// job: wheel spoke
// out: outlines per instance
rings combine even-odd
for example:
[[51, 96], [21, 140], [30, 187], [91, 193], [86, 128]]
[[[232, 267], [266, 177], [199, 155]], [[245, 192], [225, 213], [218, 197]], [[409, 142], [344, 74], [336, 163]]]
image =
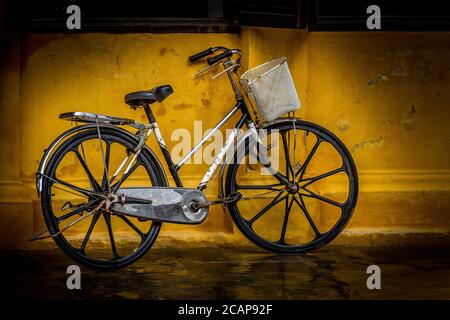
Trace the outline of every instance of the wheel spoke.
[[282, 189], [278, 189], [274, 187], [278, 187], [283, 185], [280, 183], [277, 184], [261, 185], [242, 185], [236, 184], [236, 188], [239, 189], [258, 190], [268, 190], [279, 191], [283, 191]]
[[301, 210], [304, 214], [312, 228], [316, 236], [315, 239], [319, 238], [322, 235], [318, 229], [311, 216], [308, 211], [304, 202], [301, 196], [299, 197], [301, 202], [301, 203], [294, 197], [295, 202], [297, 203]]
[[[269, 171], [269, 173], [281, 183], [284, 184], [288, 184], [289, 182], [287, 178], [273, 167], [270, 160], [267, 156], [267, 152], [263, 144], [259, 144], [257, 145], [261, 146], [262, 152], [258, 152], [258, 155], [256, 155], [256, 159]], [[250, 150], [249, 155], [250, 157], [250, 154], [254, 154], [254, 152]], [[258, 151], [260, 148], [258, 147]]]
[[340, 167], [340, 168], [333, 170], [330, 171], [323, 174], [318, 175], [314, 177], [304, 179], [299, 182], [308, 182], [302, 186], [305, 187], [317, 181], [325, 178], [336, 174], [340, 172], [345, 171], [343, 167]]
[[[103, 148], [102, 139], [99, 125], [97, 116], [96, 118], [97, 132], [99, 145], [101, 153], [103, 164], [104, 170], [104, 174], [106, 177], [106, 185], [107, 189], [105, 189], [109, 192], [111, 192], [110, 186], [108, 178], [108, 166], [107, 164], [105, 152]], [[105, 139], [105, 142], [108, 146], [108, 143]]]
[[101, 214], [100, 210], [99, 212], [98, 210], [93, 216], [87, 232], [79, 249], [80, 251], [84, 253], [84, 252], [93, 230]]
[[306, 191], [310, 193], [308, 194], [302, 193], [301, 196], [304, 196], [316, 199], [330, 204], [341, 208], [345, 205], [325, 197], [319, 195], [303, 187], [301, 189], [305, 190]]
[[[64, 181], [57, 178], [52, 178], [46, 175], [43, 176], [47, 177], [50, 180], [55, 183], [58, 183], [67, 187], [80, 193], [86, 197], [92, 197], [90, 196], [97, 197], [101, 197], [103, 196], [99, 194], [90, 190], [89, 190], [82, 188], [76, 186]], [[70, 191], [66, 190], [59, 188], [57, 188], [63, 191], [65, 191], [69, 193], [73, 193]]]
[[90, 183], [93, 190], [99, 192], [101, 189], [100, 185], [98, 183], [95, 179], [93, 175], [89, 169], [86, 162], [85, 162], [83, 158], [77, 149], [74, 149], [73, 151], [76, 155], [79, 161], [87, 175]]
[[117, 191], [125, 180], [141, 165], [140, 161], [138, 161], [127, 171], [129, 172], [124, 173], [118, 181], [113, 185], [111, 187], [112, 192], [117, 192]]
[[285, 243], [285, 239], [286, 231], [288, 223], [289, 215], [294, 201], [294, 197], [293, 195], [289, 202], [289, 194], [286, 198], [285, 205], [285, 213], [282, 228], [279, 243]]
[[[67, 190], [57, 186], [53, 184], [52, 187], [59, 190], [69, 193], [73, 195], [79, 196], [81, 197], [85, 197], [89, 198], [89, 195], [85, 194], [82, 194]], [[54, 195], [53, 193], [52, 197]]]
[[104, 140], [106, 144], [105, 157], [105, 168], [102, 180], [101, 186], [102, 190], [110, 190], [109, 179], [109, 170], [110, 160], [111, 144], [109, 141], [105, 140]]
[[117, 251], [116, 245], [112, 228], [111, 218], [109, 214], [105, 212], [103, 214], [107, 227], [111, 245], [112, 253], [113, 254], [112, 257], [113, 260], [118, 258], [119, 257]]
[[118, 213], [117, 217], [118, 217], [121, 219], [132, 229], [141, 237], [141, 244], [145, 237], [145, 234], [129, 219], [125, 216], [123, 215], [119, 215]]
[[288, 196], [280, 197], [282, 193], [281, 191], [272, 201], [261, 210], [251, 219], [247, 222], [251, 225], [252, 224], [263, 215], [270, 209], [277, 204], [286, 198]]
[[60, 223], [69, 218], [86, 210], [91, 206], [98, 200], [94, 199], [84, 204], [80, 207], [74, 210], [59, 217], [57, 217], [58, 223]]
[[286, 132], [285, 130], [282, 134], [281, 132], [283, 143], [284, 151], [286, 163], [286, 177], [289, 181], [290, 177], [290, 174], [292, 174], [293, 179], [295, 176], [290, 160], [289, 150], [289, 146], [287, 142], [286, 136]]
[[315, 144], [308, 155], [304, 162], [298, 171], [295, 176], [298, 176], [299, 174], [299, 178], [298, 181], [301, 181], [305, 173], [306, 169], [319, 146], [322, 141], [318, 136]]

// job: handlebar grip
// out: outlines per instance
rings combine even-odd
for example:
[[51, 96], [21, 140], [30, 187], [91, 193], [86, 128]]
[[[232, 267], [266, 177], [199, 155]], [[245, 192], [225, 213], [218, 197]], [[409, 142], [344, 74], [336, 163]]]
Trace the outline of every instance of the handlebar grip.
[[214, 52], [212, 48], [209, 48], [205, 50], [196, 54], [189, 56], [189, 60], [192, 64], [193, 63], [198, 60], [206, 56], [213, 54], [213, 52]]
[[211, 65], [221, 60], [232, 56], [233, 53], [229, 50], [226, 51], [222, 53], [207, 59], [208, 64]]

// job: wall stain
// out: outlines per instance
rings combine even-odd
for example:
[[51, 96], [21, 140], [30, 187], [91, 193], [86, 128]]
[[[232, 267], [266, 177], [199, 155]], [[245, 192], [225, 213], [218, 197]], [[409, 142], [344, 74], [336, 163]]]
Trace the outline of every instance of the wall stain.
[[438, 80], [443, 81], [444, 81], [446, 77], [448, 74], [448, 72], [449, 68], [446, 68], [442, 70], [438, 73], [437, 79], [438, 77]]
[[409, 76], [409, 72], [405, 69], [407, 68], [402, 64], [399, 65], [399, 66], [391, 71], [391, 75], [394, 76]]
[[390, 79], [387, 76], [378, 74], [378, 75], [375, 76], [368, 80], [367, 85], [370, 86], [374, 86], [378, 84], [380, 82], [388, 81]]
[[416, 125], [414, 118], [414, 116], [416, 113], [417, 112], [414, 106], [415, 105], [411, 105], [410, 111], [403, 115], [400, 123], [403, 128], [409, 131], [411, 131], [415, 129]]
[[393, 126], [394, 124], [395, 123], [391, 120], [385, 120], [384, 122], [383, 120], [381, 124], [384, 126]]
[[167, 112], [167, 108], [163, 106], [159, 106], [159, 107], [155, 113], [158, 116], [164, 116]]
[[120, 70], [121, 66], [120, 57], [118, 54], [115, 58], [115, 63], [118, 70]]
[[338, 118], [337, 125], [340, 132], [343, 132], [349, 129], [351, 125], [350, 120], [351, 119], [345, 118], [340, 118], [339, 120]]
[[352, 149], [351, 153], [354, 153], [367, 148], [374, 148], [382, 146], [384, 143], [384, 137], [380, 136], [379, 138], [371, 140], [363, 141], [359, 143], [356, 144]]
[[429, 81], [432, 75], [432, 70], [433, 70], [432, 66], [431, 66], [425, 62], [419, 62], [417, 66], [416, 67], [416, 79], [420, 82], [422, 83], [427, 82]]
[[66, 177], [70, 177], [75, 175], [78, 173], [78, 169], [79, 167], [78, 163], [75, 159], [69, 164], [63, 165], [60, 167], [58, 175], [61, 176]]
[[190, 105], [186, 103], [179, 103], [181, 104], [174, 105], [173, 108], [178, 109], [187, 109], [191, 108], [191, 105]]
[[179, 55], [174, 49], [160, 48], [159, 53], [162, 56], [166, 55], [168, 53], [175, 55], [175, 56], [179, 56]]
[[205, 98], [201, 98], [201, 101], [204, 107], [209, 108], [210, 108], [211, 104], [211, 101], [210, 100]]

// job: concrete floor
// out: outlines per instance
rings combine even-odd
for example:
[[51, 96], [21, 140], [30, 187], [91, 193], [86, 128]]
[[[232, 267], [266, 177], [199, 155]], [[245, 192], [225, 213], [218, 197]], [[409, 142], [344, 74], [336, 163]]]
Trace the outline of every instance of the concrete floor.
[[[279, 255], [269, 254], [252, 247], [204, 248], [156, 248], [150, 251], [138, 262], [124, 269], [107, 272], [82, 268], [82, 289], [69, 291], [66, 287], [66, 267], [73, 263], [58, 250], [51, 250], [28, 252], [1, 252], [1, 298], [18, 299], [40, 298], [45, 299], [310, 299], [450, 299], [450, 257], [448, 248], [408, 248], [404, 247], [364, 248], [329, 246], [316, 252], [305, 255]], [[368, 290], [366, 286], [366, 268], [376, 263], [381, 269], [381, 290]]]

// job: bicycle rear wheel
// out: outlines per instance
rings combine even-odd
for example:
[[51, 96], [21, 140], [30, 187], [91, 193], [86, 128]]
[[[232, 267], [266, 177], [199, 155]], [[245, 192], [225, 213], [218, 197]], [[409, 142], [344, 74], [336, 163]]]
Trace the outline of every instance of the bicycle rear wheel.
[[[236, 151], [234, 163], [228, 166], [225, 189], [226, 196], [239, 192], [243, 196], [240, 201], [226, 204], [230, 214], [240, 231], [252, 242], [267, 250], [283, 253], [300, 253], [316, 249], [332, 241], [344, 228], [349, 221], [356, 204], [358, 192], [358, 179], [355, 165], [350, 153], [345, 146], [334, 134], [322, 127], [312, 123], [293, 118], [271, 124], [264, 128], [262, 145], [252, 146], [249, 140], [245, 141], [245, 152]], [[260, 150], [265, 150], [274, 168], [288, 180], [289, 184], [282, 183], [272, 175], [268, 171], [260, 161]]]
[[[62, 143], [52, 155], [44, 171], [42, 188], [41, 205], [46, 224], [51, 234], [55, 234], [76, 220], [84, 216], [89, 216], [53, 238], [57, 245], [72, 259], [86, 266], [106, 269], [123, 267], [137, 260], [152, 246], [160, 230], [161, 222], [141, 221], [135, 218], [113, 214], [104, 208], [97, 208], [102, 198], [112, 190], [116, 190], [120, 187], [143, 186], [168, 186], [162, 166], [149, 150], [143, 148], [135, 160], [131, 163], [138, 140], [120, 129], [100, 127], [100, 138], [97, 128], [90, 129], [77, 133]], [[125, 159], [129, 159], [113, 181], [112, 177]], [[129, 166], [129, 170], [125, 175], [125, 170]]]

